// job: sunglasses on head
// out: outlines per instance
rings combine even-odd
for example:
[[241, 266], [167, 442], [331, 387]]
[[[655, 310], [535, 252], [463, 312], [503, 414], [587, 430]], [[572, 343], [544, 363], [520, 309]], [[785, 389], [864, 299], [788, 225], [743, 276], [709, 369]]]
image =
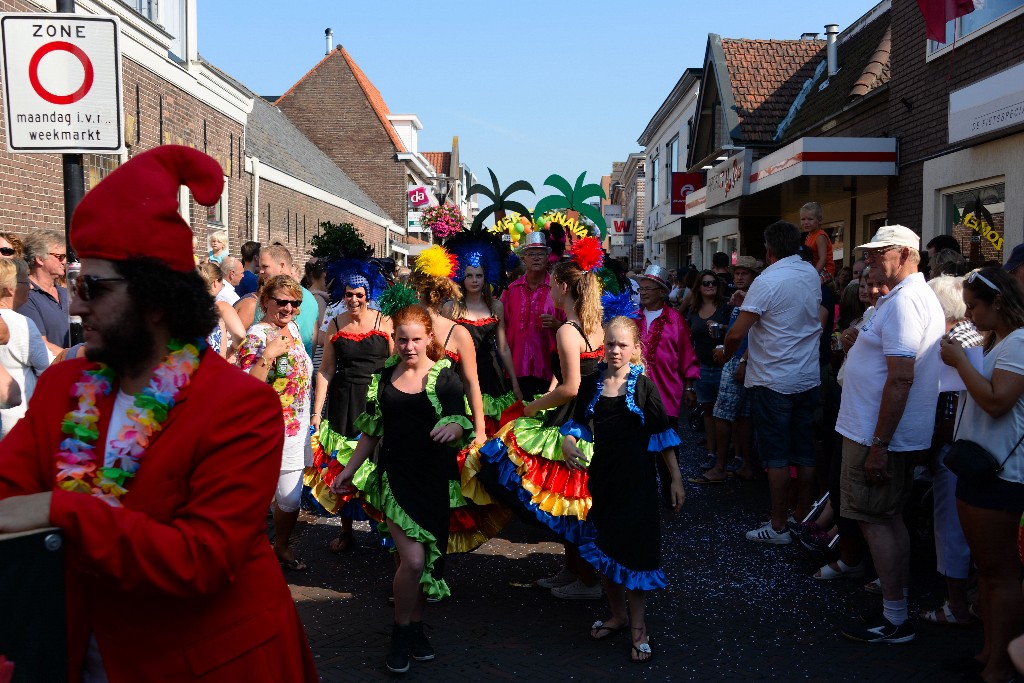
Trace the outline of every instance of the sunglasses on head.
[[975, 280], [979, 280], [995, 292], [999, 293], [1001, 290], [987, 278], [982, 275], [976, 270], [970, 273], [966, 278], [966, 283], [973, 283]]
[[13, 256], [16, 254], [16, 250], [11, 247], [0, 247], [0, 255], [7, 256]]
[[293, 308], [299, 308], [301, 304], [301, 300], [280, 299], [276, 298], [271, 298], [279, 307], [283, 307], [289, 305]]
[[123, 282], [128, 280], [122, 277], [102, 277], [91, 275], [79, 275], [74, 282], [74, 288], [76, 297], [83, 301], [93, 301], [111, 290], [102, 283], [115, 282]]

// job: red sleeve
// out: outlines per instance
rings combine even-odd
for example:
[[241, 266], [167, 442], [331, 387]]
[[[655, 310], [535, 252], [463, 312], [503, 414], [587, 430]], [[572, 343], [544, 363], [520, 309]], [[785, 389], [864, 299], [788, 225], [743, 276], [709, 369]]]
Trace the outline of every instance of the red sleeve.
[[230, 377], [237, 390], [224, 392], [211, 401], [196, 396], [189, 412], [178, 417], [161, 438], [175, 438], [173, 434], [203, 430], [195, 453], [180, 454], [195, 461], [188, 482], [189, 497], [168, 523], [162, 523], [141, 512], [111, 506], [92, 496], [54, 490], [50, 514], [52, 524], [65, 530], [70, 556], [85, 569], [116, 579], [124, 590], [149, 592], [186, 598], [215, 593], [228, 584], [249, 556], [254, 543], [262, 541], [265, 512], [277, 483], [284, 437], [283, 420], [278, 398], [271, 388], [248, 380], [241, 383]]

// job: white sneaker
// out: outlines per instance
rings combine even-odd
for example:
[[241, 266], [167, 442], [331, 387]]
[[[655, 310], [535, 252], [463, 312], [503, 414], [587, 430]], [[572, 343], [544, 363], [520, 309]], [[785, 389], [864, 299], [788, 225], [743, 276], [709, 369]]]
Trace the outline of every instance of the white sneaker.
[[563, 567], [561, 571], [555, 575], [548, 577], [536, 580], [535, 585], [541, 588], [548, 589], [565, 586], [572, 583], [577, 579], [576, 575], [571, 572], [567, 569]]
[[792, 537], [787, 528], [780, 532], [775, 531], [770, 521], [763, 526], [757, 529], [752, 530], [746, 533], [746, 539], [752, 541], [770, 544], [788, 544], [792, 543]]
[[567, 600], [587, 600], [600, 599], [604, 593], [602, 587], [599, 583], [592, 586], [588, 586], [579, 579], [561, 587], [556, 587], [551, 589], [551, 594], [555, 597]]

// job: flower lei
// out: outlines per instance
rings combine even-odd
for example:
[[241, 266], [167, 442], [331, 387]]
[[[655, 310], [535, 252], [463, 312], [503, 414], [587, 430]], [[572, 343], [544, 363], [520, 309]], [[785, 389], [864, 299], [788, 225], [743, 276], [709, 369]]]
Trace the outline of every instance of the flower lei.
[[173, 340], [169, 346], [170, 353], [156, 369], [148, 386], [134, 395], [134, 402], [127, 414], [128, 422], [110, 443], [107, 453], [100, 459], [95, 452], [95, 443], [99, 437], [98, 426], [100, 415], [97, 405], [98, 398], [110, 394], [116, 374], [106, 365], [84, 372], [82, 378], [72, 387], [71, 395], [79, 397], [77, 408], [66, 414], [61, 426], [62, 432], [69, 435], [61, 443], [55, 456], [57, 468], [56, 478], [58, 487], [67, 491], [94, 495], [114, 507], [121, 507], [120, 498], [127, 493], [125, 482], [134, 476], [153, 437], [162, 429], [170, 411], [199, 364], [199, 355], [205, 344], [201, 341], [184, 344]]

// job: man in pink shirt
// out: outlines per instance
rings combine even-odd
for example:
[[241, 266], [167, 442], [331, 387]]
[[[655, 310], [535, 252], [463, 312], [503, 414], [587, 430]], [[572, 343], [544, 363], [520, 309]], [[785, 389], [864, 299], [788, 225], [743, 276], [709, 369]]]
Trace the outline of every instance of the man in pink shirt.
[[534, 395], [546, 393], [553, 377], [552, 358], [555, 351], [555, 331], [562, 323], [550, 297], [550, 279], [547, 271], [549, 250], [544, 234], [539, 231], [524, 235], [522, 246], [517, 250], [526, 270], [526, 274], [513, 282], [501, 298], [504, 308], [507, 339], [512, 352], [514, 368], [524, 396], [527, 400]]
[[[686, 322], [678, 312], [665, 303], [669, 293], [668, 272], [658, 265], [650, 265], [638, 279], [641, 308], [637, 321], [640, 329], [642, 350], [647, 364], [646, 373], [655, 383], [671, 423], [676, 424], [681, 410], [684, 406], [684, 394], [692, 391], [692, 383], [700, 377], [699, 366]], [[667, 470], [661, 459], [657, 458], [663, 497], [667, 504], [671, 502], [669, 487], [671, 481]]]

